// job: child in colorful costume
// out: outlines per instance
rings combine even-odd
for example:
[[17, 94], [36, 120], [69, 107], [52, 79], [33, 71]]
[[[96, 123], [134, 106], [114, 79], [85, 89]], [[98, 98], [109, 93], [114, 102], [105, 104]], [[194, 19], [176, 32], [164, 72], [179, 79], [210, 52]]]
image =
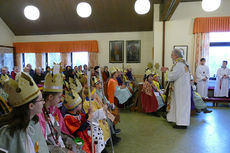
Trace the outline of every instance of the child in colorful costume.
[[8, 115], [0, 117], [0, 152], [19, 153], [49, 153], [48, 148], [45, 140], [42, 133], [40, 125], [38, 122], [38, 118], [37, 114], [42, 112], [43, 104], [44, 104], [44, 100], [41, 93], [36, 84], [33, 80], [30, 75], [23, 72], [17, 75], [19, 76], [15, 79], [17, 80], [9, 79], [3, 83], [3, 88], [5, 92], [9, 95], [8, 100], [9, 104], [12, 108], [12, 110]]
[[112, 114], [112, 110], [113, 110], [117, 109], [115, 105], [114, 104], [110, 104], [110, 103], [104, 95], [103, 96], [102, 89], [103, 91], [100, 79], [97, 79], [97, 78], [93, 81], [95, 82], [94, 84], [96, 88], [96, 93], [97, 95], [95, 99], [96, 99], [96, 101], [101, 108], [104, 107], [105, 103], [104, 105], [103, 100], [107, 101], [105, 102], [109, 109], [107, 110], [108, 122], [108, 123], [110, 127], [112, 137], [113, 141], [114, 144], [118, 143], [120, 140], [120, 138], [115, 135], [119, 133], [120, 133], [120, 129], [115, 129], [115, 123], [114, 125], [115, 120], [116, 120], [120, 119], [120, 115], [119, 113], [117, 114]]
[[75, 138], [78, 137], [84, 140], [84, 144], [82, 149], [87, 153], [91, 153], [92, 151], [92, 142], [91, 138], [88, 134], [88, 129], [90, 128], [90, 124], [89, 123], [92, 118], [92, 115], [89, 111], [89, 114], [85, 114], [81, 113], [82, 107], [82, 100], [81, 98], [76, 92], [74, 93], [66, 91], [65, 94], [65, 98], [64, 105], [68, 111], [67, 112], [64, 118], [65, 123], [71, 135], [73, 135]]
[[147, 70], [145, 74], [145, 80], [141, 94], [142, 108], [144, 112], [149, 113], [155, 112], [164, 106], [163, 99], [162, 97], [156, 88], [153, 84], [153, 72], [152, 74], [151, 70]]
[[112, 67], [110, 71], [111, 73], [111, 78], [109, 79], [107, 88], [108, 100], [111, 102], [109, 103], [114, 103], [115, 101], [115, 97], [117, 98], [120, 104], [123, 104], [132, 96], [128, 88], [124, 85], [120, 86], [118, 85], [118, 81], [115, 79], [118, 77], [119, 73], [117, 68], [113, 67]]
[[[103, 149], [104, 150], [106, 142], [107, 142], [110, 137], [109, 131], [109, 127], [107, 122], [106, 119], [105, 111], [107, 111], [107, 106], [106, 104], [103, 108], [100, 104], [96, 99], [96, 89], [94, 88], [91, 93], [91, 104], [93, 115], [92, 123], [93, 125], [93, 135], [97, 135], [98, 139], [95, 138], [94, 141], [100, 140], [103, 140], [103, 142], [101, 141], [101, 145], [98, 146], [102, 147], [98, 149], [100, 153]], [[83, 93], [85, 97], [85, 99], [83, 103], [83, 108], [85, 113], [88, 113], [89, 108], [90, 108], [88, 95], [88, 87], [86, 87], [83, 89]], [[97, 133], [95, 130], [99, 129], [98, 136]], [[99, 130], [100, 128], [102, 130]]]
[[50, 153], [66, 152], [70, 153], [73, 147], [73, 151], [75, 149], [75, 145], [72, 137], [65, 125], [64, 120], [61, 114], [59, 109], [57, 107], [58, 103], [61, 101], [62, 95], [63, 81], [63, 77], [60, 72], [60, 66], [56, 65], [55, 65], [53, 69], [53, 72], [47, 74], [45, 78], [45, 81], [43, 89], [43, 96], [45, 100], [45, 104], [43, 109], [43, 113], [39, 114], [39, 121], [41, 125], [43, 133], [48, 145]]

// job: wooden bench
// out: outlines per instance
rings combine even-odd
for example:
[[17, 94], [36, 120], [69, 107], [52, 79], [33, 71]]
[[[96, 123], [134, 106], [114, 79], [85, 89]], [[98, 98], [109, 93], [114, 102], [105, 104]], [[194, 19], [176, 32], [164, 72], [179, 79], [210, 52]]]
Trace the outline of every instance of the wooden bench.
[[215, 107], [217, 107], [219, 102], [220, 103], [230, 103], [230, 98], [222, 98], [218, 97], [215, 97], [211, 98], [203, 98], [203, 101], [208, 102], [212, 102], [213, 103], [213, 107], [217, 106]]

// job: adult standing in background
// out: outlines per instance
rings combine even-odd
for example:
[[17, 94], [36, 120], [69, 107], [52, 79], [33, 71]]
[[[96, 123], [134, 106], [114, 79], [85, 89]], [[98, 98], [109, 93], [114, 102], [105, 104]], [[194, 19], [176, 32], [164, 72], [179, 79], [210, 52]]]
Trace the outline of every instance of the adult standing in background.
[[226, 67], [228, 62], [227, 61], [223, 61], [221, 68], [220, 67], [217, 71], [217, 76], [215, 89], [214, 94], [215, 97], [228, 97], [229, 89], [229, 83], [230, 69]]
[[26, 68], [27, 66], [29, 69], [29, 73], [31, 77], [34, 77], [35, 73], [35, 72], [32, 68], [31, 64], [27, 64]]
[[83, 65], [79, 65], [78, 67], [78, 71], [81, 75], [83, 73], [82, 66]]
[[87, 75], [88, 67], [85, 63], [83, 66], [83, 72], [86, 76]]
[[[173, 65], [171, 69], [167, 74], [167, 79], [170, 83], [169, 88], [168, 100], [167, 109], [168, 112], [167, 117], [168, 122], [175, 122], [176, 124], [173, 128], [182, 129], [188, 128], [186, 127], [190, 125], [190, 121], [191, 101], [191, 91], [190, 76], [189, 67], [185, 60], [184, 61], [184, 56], [181, 50], [179, 49], [174, 49], [172, 52], [171, 57], [173, 61]], [[162, 67], [160, 71], [165, 72], [169, 69], [166, 67]]]
[[44, 78], [47, 74], [48, 72], [49, 74], [51, 70], [50, 66], [46, 66], [46, 70], [44, 74]]
[[201, 58], [200, 60], [200, 64], [197, 68], [196, 71], [197, 87], [197, 91], [201, 97], [206, 98], [208, 97], [208, 79], [210, 76], [209, 67], [205, 65], [206, 61], [206, 59], [205, 58]]
[[7, 74], [7, 70], [4, 66], [3, 68], [1, 68], [0, 80], [6, 80], [10, 78], [9, 74], [8, 76]]
[[36, 84], [40, 84], [42, 80], [46, 79], [45, 78], [44, 74], [41, 72], [41, 68], [40, 67], [36, 67], [38, 68], [35, 68], [35, 73], [33, 78]]
[[104, 66], [104, 69], [102, 73], [103, 81], [103, 82], [107, 82], [110, 77], [110, 74], [108, 70], [108, 66]]
[[12, 72], [11, 71], [11, 76], [14, 81], [15, 79], [15, 78], [18, 72], [19, 73], [20, 72], [18, 66], [14, 66], [14, 68]]
[[10, 72], [9, 73], [9, 69], [6, 65], [4, 68], [6, 69], [6, 73], [8, 76], [8, 77], [12, 78]]

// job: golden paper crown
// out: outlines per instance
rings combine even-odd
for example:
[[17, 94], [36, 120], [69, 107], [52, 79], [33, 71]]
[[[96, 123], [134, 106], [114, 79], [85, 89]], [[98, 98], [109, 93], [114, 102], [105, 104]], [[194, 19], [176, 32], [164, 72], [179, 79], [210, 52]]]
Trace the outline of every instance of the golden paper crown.
[[70, 77], [69, 76], [69, 81], [68, 85], [69, 83], [69, 88], [67, 89], [72, 90], [74, 91], [77, 90], [77, 86], [75, 82], [75, 79], [74, 79]]
[[8, 101], [11, 107], [17, 107], [25, 104], [31, 101], [39, 96], [40, 92], [40, 91], [36, 84], [33, 80], [29, 74], [22, 72], [20, 73], [22, 74], [18, 74], [18, 76], [16, 80], [9, 78], [9, 80], [4, 83], [3, 88], [5, 92], [9, 95], [8, 97]]
[[45, 82], [44, 84], [43, 91], [48, 92], [62, 92], [63, 90], [63, 77], [61, 73], [58, 74], [48, 73], [45, 78]]
[[9, 79], [9, 77], [5, 74], [1, 74], [0, 81], [4, 81]]
[[43, 91], [48, 92], [62, 92], [63, 90], [63, 78], [64, 78], [62, 74], [60, 73], [62, 68], [61, 67], [61, 63], [57, 64], [58, 63], [54, 63], [54, 65], [52, 69], [52, 72], [48, 73], [45, 78], [44, 86], [43, 87]]
[[68, 90], [71, 90], [75, 92], [78, 91], [79, 93], [82, 89], [82, 86], [80, 82], [77, 78], [73, 78], [69, 77], [69, 84], [68, 82], [69, 86], [68, 87], [67, 86]]
[[153, 65], [150, 61], [147, 65], [148, 68], [151, 69], [153, 68]]
[[151, 70], [148, 69], [145, 73], [146, 76], [152, 75], [153, 74]]
[[116, 72], [117, 70], [118, 72], [117, 68], [113, 67], [110, 68], [110, 73], [112, 74]]
[[64, 106], [69, 110], [74, 110], [80, 103], [81, 105], [82, 100], [78, 93], [74, 92], [74, 93], [66, 91], [65, 94], [65, 99]]
[[155, 63], [154, 68], [157, 70], [159, 70], [160, 66], [159, 63]]

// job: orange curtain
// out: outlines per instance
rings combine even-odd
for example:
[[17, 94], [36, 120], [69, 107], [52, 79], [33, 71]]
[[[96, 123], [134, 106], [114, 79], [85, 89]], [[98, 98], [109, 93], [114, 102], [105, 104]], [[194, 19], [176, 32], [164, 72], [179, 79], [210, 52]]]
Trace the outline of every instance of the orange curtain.
[[193, 65], [192, 70], [193, 74], [195, 74], [196, 67], [198, 66], [201, 58], [205, 58], [206, 60], [207, 65], [208, 65], [209, 51], [209, 47], [210, 43], [209, 38], [209, 33], [196, 33], [198, 34], [194, 34], [194, 50], [193, 54], [194, 52], [193, 58], [194, 56], [192, 67]]
[[201, 33], [216, 32], [229, 32], [230, 30], [230, 16], [225, 16], [227, 17], [204, 17], [196, 18], [194, 21], [193, 34], [197, 33]]
[[81, 51], [96, 52], [97, 54], [98, 50], [98, 44], [97, 40], [88, 40], [86, 41], [70, 41], [44, 42], [19, 42], [13, 43], [13, 45], [16, 49], [16, 53], [36, 53], [61, 52], [76, 52]]
[[88, 56], [88, 64], [90, 67], [94, 67], [98, 65], [98, 53], [90, 53], [89, 51]]

